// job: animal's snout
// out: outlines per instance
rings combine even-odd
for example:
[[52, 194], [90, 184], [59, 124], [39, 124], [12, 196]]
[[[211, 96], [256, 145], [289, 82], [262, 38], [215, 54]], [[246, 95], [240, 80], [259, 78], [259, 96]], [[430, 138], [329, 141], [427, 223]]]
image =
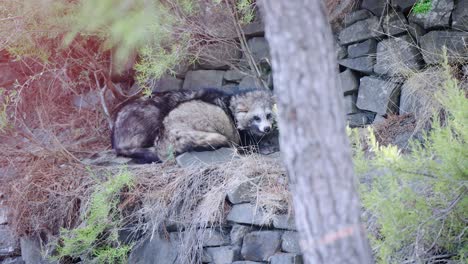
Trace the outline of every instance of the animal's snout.
[[265, 128], [264, 126], [264, 131], [265, 133], [269, 133], [271, 131], [271, 127], [270, 126], [266, 126]]

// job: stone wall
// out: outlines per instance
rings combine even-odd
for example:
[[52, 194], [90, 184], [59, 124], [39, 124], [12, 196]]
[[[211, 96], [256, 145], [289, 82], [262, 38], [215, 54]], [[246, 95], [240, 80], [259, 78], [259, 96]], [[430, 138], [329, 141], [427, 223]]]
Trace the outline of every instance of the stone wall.
[[[226, 198], [231, 207], [223, 225], [213, 228], [202, 230], [199, 234], [203, 247], [202, 263], [223, 264], [229, 263], [242, 264], [269, 263], [276, 264], [299, 264], [303, 263], [298, 241], [298, 237], [293, 216], [285, 214], [268, 215], [256, 206], [257, 188], [250, 180], [226, 192]], [[156, 235], [152, 239], [148, 238], [140, 243], [133, 249], [129, 259], [129, 263], [136, 264], [149, 264], [153, 263], [164, 264], [172, 264], [181, 263], [180, 256], [180, 239], [183, 239], [184, 231], [171, 226], [169, 233], [165, 234], [165, 238], [161, 238]], [[202, 161], [190, 165], [203, 166], [212, 162], [222, 162], [219, 157], [210, 161], [205, 157]], [[233, 152], [225, 148], [225, 161], [232, 159]], [[279, 155], [272, 155], [273, 159], [279, 159]], [[213, 156], [219, 156], [219, 152], [214, 152]]]
[[468, 0], [433, 0], [433, 9], [425, 14], [415, 14], [410, 10], [417, 0], [406, 1], [392, 0], [390, 5], [386, 6], [387, 1], [363, 0], [360, 9], [350, 13], [344, 19], [345, 28], [336, 33], [337, 37], [336, 53], [340, 69], [340, 77], [345, 98], [346, 113], [351, 126], [357, 126], [380, 122], [386, 114], [393, 113], [398, 114], [415, 113], [422, 105], [419, 98], [413, 95], [412, 89], [415, 81], [410, 79], [421, 73], [426, 75], [420, 75], [419, 82], [426, 82], [420, 89], [437, 90], [433, 78], [434, 66], [441, 63], [443, 46], [447, 46], [449, 61], [462, 67], [468, 60]]

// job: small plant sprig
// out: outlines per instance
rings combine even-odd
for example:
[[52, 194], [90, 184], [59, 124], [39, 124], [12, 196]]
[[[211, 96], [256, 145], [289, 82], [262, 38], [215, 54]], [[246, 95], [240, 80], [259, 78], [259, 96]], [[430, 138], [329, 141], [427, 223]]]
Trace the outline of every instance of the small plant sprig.
[[420, 0], [416, 3], [415, 3], [412, 9], [412, 12], [416, 14], [425, 14], [429, 12], [432, 8], [432, 0]]
[[105, 264], [112, 263], [120, 264], [127, 263], [127, 256], [133, 245], [125, 245], [120, 242], [118, 238], [118, 231], [122, 223], [119, 210], [118, 209], [119, 195], [122, 189], [133, 186], [133, 177], [127, 170], [123, 170], [116, 175], [111, 176], [105, 181], [99, 183], [96, 187], [87, 206], [83, 219], [83, 224], [71, 230], [61, 229], [61, 243], [57, 249], [57, 255], [50, 258], [53, 260], [59, 260], [68, 256], [92, 262]]

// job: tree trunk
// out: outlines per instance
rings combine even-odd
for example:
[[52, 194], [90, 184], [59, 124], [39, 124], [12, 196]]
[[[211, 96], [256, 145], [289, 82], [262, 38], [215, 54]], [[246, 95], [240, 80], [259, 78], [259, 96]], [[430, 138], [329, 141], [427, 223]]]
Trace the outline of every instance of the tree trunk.
[[300, 242], [306, 263], [341, 263], [374, 263], [364, 228], [360, 223], [360, 203], [355, 187], [354, 176], [349, 144], [345, 132], [345, 116], [342, 104], [343, 96], [337, 80], [337, 67], [331, 30], [326, 18], [323, 0], [296, 0], [292, 1], [274, 0], [263, 0], [266, 25], [266, 36], [270, 44], [275, 88], [278, 99], [278, 122], [281, 133], [280, 144], [284, 162], [291, 180], [291, 189], [293, 197], [297, 227], [300, 232]]

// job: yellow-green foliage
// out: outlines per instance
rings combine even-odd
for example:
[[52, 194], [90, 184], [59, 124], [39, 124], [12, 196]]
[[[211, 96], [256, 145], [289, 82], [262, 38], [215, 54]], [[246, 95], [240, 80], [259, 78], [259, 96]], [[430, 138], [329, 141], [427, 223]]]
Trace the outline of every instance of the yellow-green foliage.
[[253, 21], [255, 14], [254, 4], [252, 0], [238, 0], [237, 3], [237, 9], [241, 16], [240, 17], [240, 22], [244, 24], [247, 24]]
[[412, 12], [414, 12], [416, 14], [425, 14], [429, 12], [432, 8], [432, 0], [419, 0], [413, 7]]
[[133, 182], [133, 177], [128, 171], [121, 171], [119, 174], [109, 177], [107, 181], [102, 182], [96, 186], [88, 205], [80, 226], [74, 229], [61, 231], [61, 241], [56, 258], [60, 259], [66, 256], [79, 257], [83, 259], [93, 259], [99, 263], [126, 263], [127, 255], [132, 246], [128, 245], [121, 245], [118, 239], [118, 230], [121, 224], [121, 218], [117, 207], [120, 192], [123, 188], [132, 186]]
[[[350, 132], [354, 147], [356, 172], [361, 178], [360, 191], [364, 207], [373, 216], [365, 221], [376, 219], [376, 228], [370, 229], [370, 238], [379, 263], [402, 263], [406, 260], [412, 260], [416, 263], [427, 263], [429, 258], [439, 255], [447, 255], [457, 260], [468, 261], [468, 235], [466, 231], [466, 223], [468, 216], [468, 103], [463, 90], [458, 88], [456, 80], [451, 77], [449, 65], [444, 64], [448, 78], [437, 97], [444, 106], [446, 111], [443, 125], [439, 124], [441, 119], [436, 113], [431, 131], [424, 135], [423, 142], [411, 142], [411, 153], [402, 155], [395, 146], [379, 146], [371, 130], [365, 143], [354, 130]], [[369, 149], [369, 153], [364, 153], [361, 148], [364, 142]]]
[[0, 132], [5, 132], [5, 130], [10, 126], [9, 121], [10, 119], [8, 115], [7, 108], [16, 102], [18, 94], [16, 90], [13, 90], [9, 91], [4, 88], [0, 87]]
[[[54, 1], [50, 0], [28, 1], [16, 1], [0, 0], [0, 17], [6, 19], [4, 22], [0, 23], [0, 29], [10, 35], [7, 42], [2, 43], [0, 40], [0, 49], [7, 49], [11, 55], [19, 57], [28, 56], [35, 57], [46, 63], [51, 53], [55, 52], [50, 46], [43, 44], [48, 40], [60, 39], [62, 35], [70, 30], [78, 6], [73, 2], [62, 0]], [[20, 28], [17, 24], [21, 24]]]

